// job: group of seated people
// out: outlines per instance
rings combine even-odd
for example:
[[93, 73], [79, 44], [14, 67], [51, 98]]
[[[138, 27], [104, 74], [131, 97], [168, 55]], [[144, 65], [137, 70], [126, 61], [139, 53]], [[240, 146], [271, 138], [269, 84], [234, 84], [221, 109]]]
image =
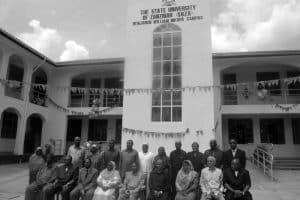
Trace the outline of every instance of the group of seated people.
[[134, 150], [132, 140], [127, 141], [127, 148], [121, 152], [115, 149], [113, 140], [109, 141], [109, 149], [100, 153], [96, 144], [87, 144], [85, 148], [80, 145], [80, 138], [76, 137], [74, 143], [69, 149], [67, 155], [63, 157], [63, 162], [58, 164], [54, 163], [53, 154], [49, 153], [43, 156], [42, 148], [38, 148], [35, 154], [32, 155], [29, 162], [29, 173], [31, 178], [30, 183], [25, 192], [25, 200], [53, 200], [56, 194], [60, 194], [62, 200], [146, 200], [251, 200], [253, 199], [249, 191], [251, 184], [249, 172], [245, 169], [246, 159], [245, 152], [237, 148], [237, 142], [234, 138], [230, 140], [231, 149], [225, 152], [218, 149], [215, 139], [210, 141], [210, 148], [203, 155], [199, 150], [199, 146], [196, 142], [192, 144], [192, 151], [187, 153], [181, 149], [181, 142], [175, 142], [176, 149], [170, 153], [170, 157], [167, 156], [163, 147], [160, 147], [156, 156], [148, 150], [150, 145], [143, 143], [141, 153]]

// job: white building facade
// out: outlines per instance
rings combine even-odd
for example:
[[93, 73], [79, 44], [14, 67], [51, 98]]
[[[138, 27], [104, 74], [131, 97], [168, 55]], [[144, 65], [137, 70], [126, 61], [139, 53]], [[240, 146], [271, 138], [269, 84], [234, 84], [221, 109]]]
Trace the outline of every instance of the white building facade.
[[[299, 157], [300, 145], [300, 83], [296, 81], [287, 84], [286, 79], [300, 76], [300, 52], [296, 51], [256, 52], [212, 54], [211, 50], [210, 17], [210, 6], [208, 0], [203, 1], [193, 0], [188, 1], [130, 0], [128, 5], [127, 32], [127, 51], [123, 58], [114, 58], [65, 62], [54, 62], [26, 45], [5, 31], [0, 31], [0, 152], [20, 155], [32, 153], [36, 147], [51, 142], [57, 155], [63, 155], [75, 136], [80, 136], [83, 141], [91, 140], [99, 143], [105, 148], [106, 142], [113, 138], [123, 149], [128, 139], [134, 140], [136, 150], [140, 150], [142, 143], [149, 143], [151, 152], [156, 152], [158, 147], [164, 146], [168, 154], [174, 147], [174, 142], [178, 140], [182, 141], [184, 150], [190, 151], [192, 142], [199, 142], [201, 152], [208, 148], [209, 139], [216, 138], [221, 149], [228, 149], [228, 138], [237, 138], [241, 148], [251, 152], [256, 145], [264, 143], [272, 147], [272, 153], [278, 157]], [[98, 103], [98, 109], [106, 111], [96, 116], [90, 114], [96, 99]], [[257, 85], [259, 81], [280, 80], [271, 84]], [[235, 85], [231, 87], [219, 87], [228, 84]]]

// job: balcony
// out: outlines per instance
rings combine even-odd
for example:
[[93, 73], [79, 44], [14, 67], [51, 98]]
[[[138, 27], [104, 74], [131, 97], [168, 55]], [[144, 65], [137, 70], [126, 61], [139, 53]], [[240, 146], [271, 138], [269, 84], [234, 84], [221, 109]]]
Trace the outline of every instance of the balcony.
[[46, 93], [47, 92], [43, 91], [33, 90], [35, 91], [31, 91], [30, 94], [29, 99], [31, 103], [41, 106], [46, 107]]
[[240, 89], [238, 88], [237, 90], [223, 89], [222, 90], [222, 105], [253, 105], [276, 104], [299, 104], [300, 102], [300, 89], [268, 89], [270, 90], [264, 89], [258, 89], [254, 88], [250, 89]]
[[70, 96], [70, 102], [69, 107], [92, 107], [94, 98], [95, 99], [100, 99], [101, 105], [100, 103], [100, 107], [122, 107], [123, 105], [123, 95], [118, 94], [100, 95], [102, 94], [87, 93], [83, 94], [71, 93]]

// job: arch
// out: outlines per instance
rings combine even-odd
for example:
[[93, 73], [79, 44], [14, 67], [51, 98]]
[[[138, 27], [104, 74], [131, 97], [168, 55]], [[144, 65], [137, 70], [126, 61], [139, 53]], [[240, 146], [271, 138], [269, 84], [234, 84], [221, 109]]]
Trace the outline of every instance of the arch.
[[[24, 68], [24, 63], [21, 57], [17, 55], [11, 55], [9, 58], [8, 67], [6, 77], [6, 79], [12, 81], [23, 82], [24, 76], [25, 66]], [[22, 84], [21, 84], [14, 82], [10, 82], [5, 88], [5, 95], [8, 96], [15, 98], [22, 99], [22, 88], [23, 88]]]
[[20, 121], [21, 116], [19, 111], [15, 108], [11, 107], [4, 109], [1, 115], [1, 138], [14, 139], [16, 138]]
[[41, 145], [41, 141], [42, 137], [43, 126], [45, 122], [45, 118], [40, 114], [36, 113], [34, 113], [29, 116], [28, 117], [26, 121], [26, 126], [24, 142], [24, 151], [23, 149], [24, 154], [30, 154], [34, 153], [35, 149], [39, 146]]
[[[30, 102], [41, 106], [46, 106], [46, 96], [47, 92], [45, 88], [39, 87], [32, 87], [31, 86], [29, 95], [30, 99]], [[48, 81], [48, 78], [46, 72], [42, 69], [40, 68], [32, 74], [32, 77], [31, 82], [34, 84], [42, 84], [46, 85]]]
[[181, 29], [178, 25], [171, 23], [167, 23], [163, 24], [159, 26], [154, 29], [154, 33], [167, 32], [181, 31]]

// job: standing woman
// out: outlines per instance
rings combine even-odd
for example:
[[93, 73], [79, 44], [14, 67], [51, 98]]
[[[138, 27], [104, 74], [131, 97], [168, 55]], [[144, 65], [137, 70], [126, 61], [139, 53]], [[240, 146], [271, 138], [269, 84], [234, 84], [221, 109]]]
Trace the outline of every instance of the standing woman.
[[99, 176], [97, 180], [98, 187], [96, 189], [94, 195], [93, 200], [114, 200], [116, 199], [115, 195], [115, 191], [117, 187], [118, 188], [121, 182], [120, 174], [119, 173], [116, 169], [116, 165], [115, 162], [111, 161], [107, 164], [107, 168], [102, 171]]
[[191, 161], [187, 160], [183, 161], [182, 167], [178, 173], [175, 184], [177, 193], [175, 199], [176, 200], [195, 200], [196, 196], [197, 189], [198, 185], [198, 173], [194, 171]]
[[36, 179], [36, 176], [40, 168], [44, 165], [45, 161], [44, 162], [43, 152], [41, 147], [37, 147], [37, 148], [34, 154], [30, 156], [29, 161], [29, 184], [33, 183]]

